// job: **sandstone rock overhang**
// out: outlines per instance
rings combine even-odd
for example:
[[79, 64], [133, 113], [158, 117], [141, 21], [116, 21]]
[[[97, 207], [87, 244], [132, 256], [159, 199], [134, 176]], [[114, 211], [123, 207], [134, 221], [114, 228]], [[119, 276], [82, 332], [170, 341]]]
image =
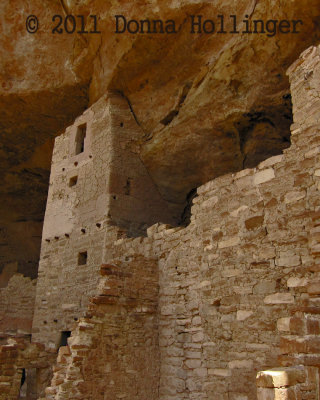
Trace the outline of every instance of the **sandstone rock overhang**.
[[[1, 269], [19, 255], [19, 271], [34, 277], [38, 256], [41, 226], [45, 205], [52, 145], [51, 138], [60, 132], [89, 105], [93, 103], [109, 89], [121, 92], [128, 99], [133, 115], [143, 131], [140, 142], [140, 156], [163, 197], [184, 207], [187, 196], [194, 188], [217, 176], [246, 167], [252, 167], [269, 156], [278, 154], [289, 145], [289, 127], [292, 118], [289, 84], [284, 71], [298, 56], [302, 50], [319, 40], [319, 1], [292, 1], [288, 7], [280, 7], [269, 0], [228, 2], [220, 0], [214, 3], [184, 1], [178, 4], [163, 0], [147, 4], [126, 3], [119, 5], [99, 0], [91, 2], [55, 1], [43, 7], [43, 2], [36, 0], [31, 6], [17, 0], [13, 8], [7, 0], [0, 5], [4, 28], [1, 40], [1, 85], [0, 89], [2, 144], [2, 172], [1, 197], [7, 201], [1, 216], [5, 257], [1, 261]], [[182, 29], [175, 35], [114, 35], [114, 17], [118, 13], [130, 19], [173, 19], [184, 28], [190, 21], [190, 15], [203, 15], [203, 18], [215, 19], [217, 15], [236, 15], [238, 20], [302, 20], [303, 25], [299, 34], [278, 35], [272, 36], [251, 34], [190, 34], [188, 29]], [[54, 14], [68, 15], [98, 15], [100, 35], [52, 35], [52, 18]], [[36, 14], [41, 23], [39, 32], [32, 36], [25, 31], [25, 19], [28, 14]], [[26, 232], [31, 229], [35, 238], [23, 248], [18, 248], [15, 238], [15, 231]]]

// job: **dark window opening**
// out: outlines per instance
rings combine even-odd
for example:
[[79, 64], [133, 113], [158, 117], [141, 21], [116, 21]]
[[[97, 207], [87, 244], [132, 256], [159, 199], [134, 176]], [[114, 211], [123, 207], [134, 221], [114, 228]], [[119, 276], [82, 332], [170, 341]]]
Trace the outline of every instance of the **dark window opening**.
[[38, 398], [37, 391], [38, 393], [38, 386], [37, 388], [38, 382], [38, 370], [35, 368], [29, 368], [27, 369], [22, 369], [21, 385], [20, 388], [19, 399], [21, 399], [34, 400]]
[[26, 398], [27, 392], [26, 372], [24, 368], [23, 367], [21, 377], [20, 386], [19, 399], [23, 399]]
[[83, 252], [80, 252], [78, 255], [78, 265], [86, 265], [87, 263], [87, 251]]
[[63, 331], [62, 330], [61, 335], [60, 341], [59, 348], [63, 346], [67, 346], [68, 344], [67, 340], [71, 335], [71, 331]]
[[26, 377], [25, 369], [23, 367], [22, 372], [21, 381], [20, 388], [22, 387], [25, 381]]
[[77, 184], [78, 176], [73, 176], [75, 177], [70, 178], [69, 183], [69, 187], [72, 187], [76, 185]]
[[76, 148], [75, 153], [76, 155], [81, 153], [84, 151], [85, 141], [86, 136], [87, 124], [83, 124], [77, 127], [76, 140]]

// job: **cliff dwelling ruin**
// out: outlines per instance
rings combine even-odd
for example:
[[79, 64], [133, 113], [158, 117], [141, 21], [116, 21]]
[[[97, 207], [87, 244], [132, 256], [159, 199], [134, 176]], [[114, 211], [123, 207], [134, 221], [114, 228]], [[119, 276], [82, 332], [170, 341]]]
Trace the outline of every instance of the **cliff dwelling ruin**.
[[[319, 400], [320, 335], [320, 133], [320, 1], [275, 2], [270, 0], [226, 2], [178, 1], [155, 0], [151, 2], [57, 1], [25, 1], [1, 2], [1, 124], [0, 303], [0, 400]], [[260, 35], [252, 33], [210, 35], [203, 33], [191, 35], [187, 28], [191, 15], [237, 15], [239, 21], [302, 21], [299, 33]], [[128, 20], [174, 20], [181, 28], [175, 33], [132, 34], [115, 32], [114, 15], [126, 15]], [[37, 32], [29, 33], [35, 22], [34, 15], [40, 23]], [[57, 14], [61, 20], [61, 34], [54, 25]], [[29, 28], [25, 21], [28, 16], [34, 18]], [[82, 24], [78, 34], [72, 24]], [[84, 29], [94, 23], [94, 32]]]

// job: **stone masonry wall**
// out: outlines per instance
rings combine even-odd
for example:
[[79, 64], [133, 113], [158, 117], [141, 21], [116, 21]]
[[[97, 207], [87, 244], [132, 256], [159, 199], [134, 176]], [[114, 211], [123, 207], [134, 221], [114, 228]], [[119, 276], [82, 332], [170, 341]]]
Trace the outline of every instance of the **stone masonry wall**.
[[[286, 367], [259, 372], [257, 379], [259, 400], [277, 399], [285, 397], [301, 400], [308, 399], [319, 399], [320, 335], [320, 284], [319, 249], [320, 243], [319, 228], [320, 224], [319, 203], [318, 198], [314, 197], [310, 199], [310, 205], [315, 211], [311, 214], [312, 220], [311, 228], [308, 237], [308, 243], [313, 261], [302, 266], [298, 274], [290, 280], [290, 286], [297, 293], [294, 307], [290, 309], [287, 317], [281, 318], [277, 321], [278, 328], [281, 332], [279, 365]], [[303, 53], [299, 59], [291, 67], [288, 71], [292, 87], [294, 114], [293, 136], [295, 141], [300, 147], [309, 146], [310, 150], [305, 154], [307, 164], [312, 165], [313, 157], [319, 158], [319, 110], [320, 102], [318, 97], [320, 80], [320, 69], [319, 65], [320, 57], [319, 48], [311, 47]], [[315, 169], [313, 174], [316, 186], [319, 191], [319, 169]]]
[[[48, 375], [49, 367], [53, 362], [56, 357], [56, 353], [49, 353], [45, 351], [44, 345], [36, 344], [31, 344], [27, 339], [20, 338], [9, 339], [7, 344], [0, 346], [0, 400], [18, 400], [22, 381], [22, 372], [25, 371], [26, 381], [24, 381], [26, 400], [35, 400], [38, 398], [37, 393], [38, 390], [44, 390], [46, 383], [50, 377]], [[34, 381], [31, 380], [33, 374], [35, 378]]]
[[86, 315], [80, 321], [77, 328], [68, 340], [68, 347], [60, 347], [57, 365], [54, 368], [54, 376], [50, 388], [46, 388], [46, 399], [107, 399], [154, 400], [158, 399], [159, 365], [158, 328], [157, 308], [158, 300], [158, 272], [156, 260], [139, 256], [133, 257], [125, 264], [119, 263], [102, 265], [101, 270], [103, 277], [100, 282], [98, 294], [92, 298]]
[[[127, 227], [129, 234], [141, 233], [148, 226], [159, 220], [174, 222], [176, 209], [162, 199], [137, 154], [138, 142], [142, 133], [133, 116], [126, 100], [120, 94], [108, 93], [76, 120], [74, 124], [56, 139], [53, 155], [51, 177], [43, 231], [36, 299], [35, 314], [33, 322], [33, 341], [46, 344], [47, 348], [58, 349], [62, 333], [71, 330], [75, 322], [84, 312], [88, 304], [88, 300], [94, 293], [99, 281], [99, 269], [103, 259], [104, 243], [108, 238], [111, 224]], [[86, 131], [82, 145], [80, 139], [84, 131]]]
[[[238, 400], [255, 400], [257, 395], [255, 378], [257, 371], [278, 366], [281, 360], [288, 360], [295, 354], [292, 364], [303, 363], [308, 357], [313, 360], [313, 367], [318, 368], [318, 321], [312, 317], [312, 309], [318, 314], [318, 297], [318, 225], [316, 216], [319, 210], [320, 135], [317, 113], [309, 103], [317, 100], [320, 89], [320, 74], [318, 69], [312, 69], [312, 63], [320, 49], [310, 49], [298, 63], [303, 64], [304, 72], [303, 82], [296, 85], [296, 75], [291, 76], [293, 102], [297, 101], [295, 91], [300, 90], [298, 103], [305, 108], [302, 114], [295, 104], [295, 123], [292, 128], [292, 146], [281, 155], [273, 157], [261, 163], [255, 168], [223, 176], [198, 188], [198, 197], [193, 200], [191, 223], [187, 228], [175, 228], [157, 224], [148, 229], [148, 238], [107, 240], [103, 261], [110, 266], [116, 259], [127, 272], [131, 258], [152, 256], [158, 258], [159, 274], [159, 342], [160, 364], [159, 400], [201, 399]], [[288, 316], [297, 314], [303, 319], [310, 322], [310, 331], [300, 331], [310, 339], [302, 342], [298, 337], [282, 338]], [[305, 379], [306, 385], [300, 385], [303, 380], [294, 382], [305, 392], [303, 399], [317, 399], [316, 370], [303, 370], [310, 375]], [[71, 379], [64, 372], [58, 381], [54, 381], [48, 394], [51, 399], [74, 399], [65, 389], [62, 397], [63, 383]], [[131, 398], [130, 391], [115, 397], [110, 380], [105, 380], [103, 387], [106, 398]], [[264, 400], [285, 398], [298, 400], [296, 392], [280, 390], [276, 398], [274, 392], [267, 394]], [[119, 349], [118, 356], [125, 359], [133, 354], [130, 348], [123, 351]], [[66, 371], [74, 371], [75, 360], [71, 360]], [[80, 323], [71, 343], [80, 337]], [[83, 357], [82, 364], [88, 362], [91, 352]], [[81, 387], [76, 378], [72, 385]], [[96, 322], [105, 320], [101, 314]], [[108, 335], [108, 326], [102, 333]], [[297, 343], [289, 345], [291, 338]]]
[[36, 280], [32, 280], [23, 276], [22, 274], [14, 274], [10, 279], [6, 287], [0, 289], [0, 339], [4, 340], [9, 336], [30, 335], [32, 325], [36, 288]]

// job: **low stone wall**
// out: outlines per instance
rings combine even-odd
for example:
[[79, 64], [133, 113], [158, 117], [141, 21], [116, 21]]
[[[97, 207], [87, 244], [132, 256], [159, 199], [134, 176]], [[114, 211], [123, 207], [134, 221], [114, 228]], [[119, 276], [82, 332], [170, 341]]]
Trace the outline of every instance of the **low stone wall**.
[[101, 270], [103, 277], [99, 286], [98, 295], [92, 298], [86, 316], [80, 320], [77, 328], [68, 341], [68, 346], [59, 348], [58, 363], [54, 368], [54, 376], [50, 387], [46, 389], [46, 399], [89, 399], [102, 400], [107, 399], [154, 400], [158, 399], [159, 366], [157, 306], [158, 302], [158, 277], [156, 260], [138, 256], [132, 258], [125, 264], [121, 263], [102, 265]]
[[[260, 372], [257, 377], [258, 391], [258, 400], [281, 399], [285, 398], [296, 400], [319, 400], [319, 394], [320, 340], [320, 213], [319, 202], [317, 196], [311, 196], [309, 203], [314, 211], [311, 215], [311, 223], [308, 235], [308, 246], [312, 257], [310, 261], [302, 265], [296, 276], [289, 279], [287, 284], [295, 294], [295, 306], [289, 309], [288, 317], [280, 318], [277, 322], [278, 329], [282, 334], [280, 341], [280, 348], [279, 365], [287, 367]], [[288, 71], [292, 87], [294, 112], [293, 140], [301, 146], [304, 140], [311, 147], [305, 155], [305, 161], [302, 167], [314, 165], [314, 180], [318, 191], [320, 187], [319, 177], [320, 171], [317, 167], [319, 160], [319, 150], [318, 127], [320, 122], [319, 111], [320, 102], [317, 94], [319, 90], [320, 78], [320, 48], [312, 47], [304, 52]], [[277, 383], [270, 384], [270, 377], [276, 378]]]
[[[318, 400], [318, 387], [320, 312], [319, 267], [320, 245], [319, 227], [320, 153], [319, 119], [317, 112], [320, 83], [320, 67], [314, 66], [314, 60], [320, 60], [319, 49], [306, 51], [291, 73], [293, 99], [296, 103], [291, 146], [284, 154], [267, 159], [256, 167], [220, 177], [198, 188], [196, 197], [193, 201], [191, 222], [186, 228], [174, 228], [158, 223], [147, 230], [148, 237], [126, 238], [119, 229], [108, 226], [96, 247], [94, 270], [102, 258], [102, 277], [87, 312], [74, 329], [66, 347], [61, 347], [51, 386], [46, 391], [46, 399], [88, 399], [221, 400], [257, 400], [256, 376], [258, 372], [258, 400]], [[51, 331], [43, 329], [39, 320], [37, 337], [44, 331], [48, 339]], [[316, 109], [302, 101], [303, 95], [308, 102], [315, 98]], [[56, 239], [54, 251], [61, 255]], [[59, 305], [58, 290], [55, 296]]]
[[266, 371], [259, 372], [257, 379], [257, 384], [258, 388], [257, 392], [258, 400], [281, 400], [285, 399], [292, 400], [318, 400], [319, 374], [318, 368], [312, 367], [296, 366], [298, 367], [284, 368], [276, 368]]
[[[26, 390], [27, 400], [36, 400], [38, 391], [40, 393], [45, 388], [46, 384], [50, 378], [50, 371], [49, 367], [53, 362], [57, 354], [46, 352], [44, 346], [39, 344], [31, 344], [25, 339], [21, 338], [9, 339], [8, 344], [0, 346], [0, 400], [18, 400], [22, 381], [22, 374], [24, 369], [27, 378], [29, 381]], [[35, 377], [28, 375], [29, 370], [36, 371]]]
[[23, 276], [22, 274], [15, 274], [10, 279], [6, 287], [0, 289], [0, 337], [4, 340], [9, 336], [26, 335], [30, 335], [31, 331], [36, 291], [36, 280], [32, 280]]
[[[301, 312], [300, 307], [308, 301], [315, 302], [307, 293], [317, 275], [317, 246], [314, 242], [319, 191], [319, 178], [317, 172], [320, 165], [320, 140], [315, 126], [293, 135], [291, 148], [282, 156], [273, 157], [260, 164], [257, 169], [250, 169], [221, 177], [199, 188], [192, 210], [191, 224], [186, 228], [171, 228], [165, 225], [156, 225], [148, 229], [148, 238], [121, 239], [113, 243], [107, 243], [106, 261], [122, 254], [122, 262], [132, 255], [153, 253], [159, 259], [159, 313], [160, 381], [159, 396], [160, 400], [201, 399], [255, 400], [257, 396], [255, 378], [257, 371], [279, 365], [279, 358], [287, 350], [282, 346], [284, 325], [289, 315]], [[314, 322], [310, 322], [315, 330]]]
[[[124, 272], [131, 271], [131, 260], [137, 257], [158, 259], [159, 273], [159, 352], [160, 356], [159, 393], [153, 397], [162, 400], [180, 400], [184, 399], [257, 400], [256, 377], [257, 372], [282, 365], [295, 367], [302, 363], [305, 378], [289, 385], [287, 389], [278, 386], [264, 387], [260, 379], [258, 395], [264, 400], [281, 398], [296, 399], [313, 399], [317, 397], [319, 306], [318, 288], [319, 272], [319, 225], [318, 221], [320, 178], [320, 138], [316, 121], [296, 118], [292, 131], [292, 146], [281, 155], [265, 160], [255, 168], [223, 176], [198, 188], [196, 197], [193, 201], [191, 223], [187, 228], [172, 228], [166, 225], [157, 224], [148, 229], [148, 238], [106, 240], [104, 263], [111, 265], [118, 259]], [[89, 369], [81, 368], [85, 390], [96, 382], [102, 382], [98, 377], [102, 367], [89, 352], [77, 355], [72, 343], [85, 342], [80, 323], [71, 340], [71, 354], [66, 369], [57, 374], [46, 394], [49, 399], [99, 398], [98, 392], [69, 392], [77, 379], [78, 361]], [[119, 394], [114, 391], [114, 375], [118, 380], [118, 375], [110, 373], [111, 381], [105, 379], [99, 388], [111, 399], [121, 398], [130, 400], [136, 396], [128, 388]], [[117, 317], [116, 309], [122, 305], [118, 297], [111, 313], [106, 310], [96, 315], [94, 324], [100, 326]], [[137, 354], [132, 346], [119, 347], [113, 355], [124, 360], [143, 357], [143, 346]], [[120, 322], [121, 338], [131, 335]], [[144, 385], [145, 375], [140, 373], [137, 377], [139, 385]], [[128, 371], [122, 373], [119, 383], [127, 380]], [[309, 87], [319, 87], [318, 81], [308, 82]], [[139, 337], [143, 331], [136, 327]], [[145, 276], [140, 269], [138, 277]], [[118, 343], [114, 336], [111, 343]], [[84, 331], [92, 329], [89, 324]]]
[[[309, 244], [315, 262], [305, 266], [300, 272], [299, 276], [289, 280], [288, 284], [298, 293], [297, 300], [288, 317], [280, 318], [277, 322], [278, 329], [282, 334], [280, 341], [280, 349], [279, 364], [286, 367], [259, 372], [257, 376], [258, 394], [258, 400], [280, 399], [307, 400], [319, 400], [320, 339], [320, 315], [319, 250], [320, 238], [318, 234], [320, 223], [320, 212], [315, 212], [312, 217], [313, 227], [310, 231]], [[305, 278], [311, 270], [312, 279]]]

